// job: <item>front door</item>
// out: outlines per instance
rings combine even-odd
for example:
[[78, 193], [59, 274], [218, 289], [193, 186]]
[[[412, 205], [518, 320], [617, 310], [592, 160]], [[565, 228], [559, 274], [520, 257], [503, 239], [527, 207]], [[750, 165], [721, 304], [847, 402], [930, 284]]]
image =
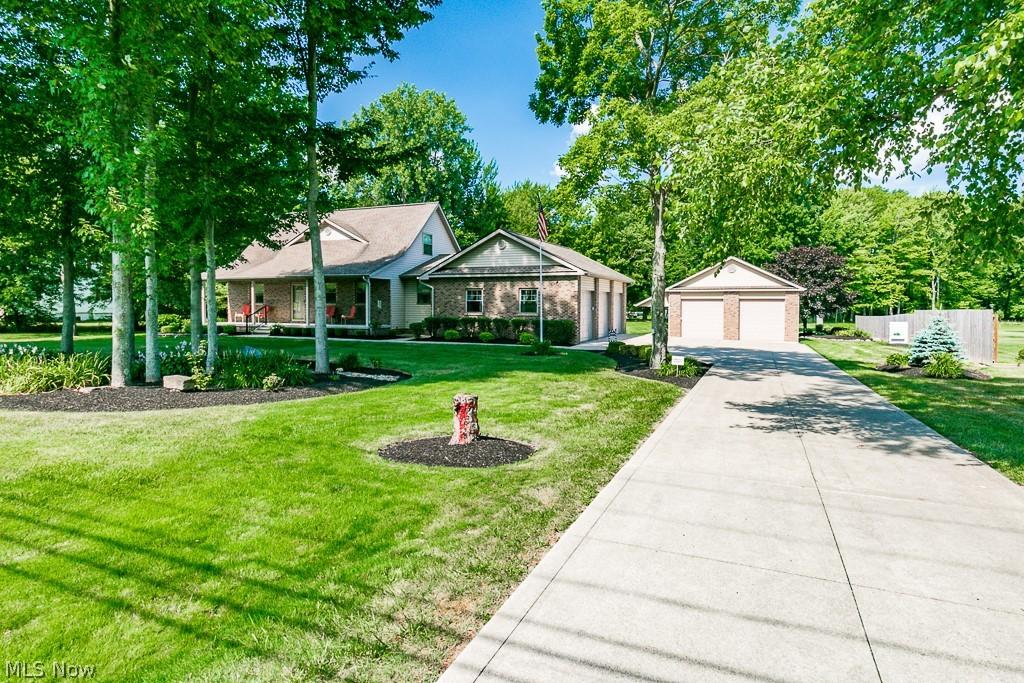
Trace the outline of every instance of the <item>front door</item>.
[[292, 284], [292, 291], [291, 318], [292, 322], [306, 322], [306, 284]]

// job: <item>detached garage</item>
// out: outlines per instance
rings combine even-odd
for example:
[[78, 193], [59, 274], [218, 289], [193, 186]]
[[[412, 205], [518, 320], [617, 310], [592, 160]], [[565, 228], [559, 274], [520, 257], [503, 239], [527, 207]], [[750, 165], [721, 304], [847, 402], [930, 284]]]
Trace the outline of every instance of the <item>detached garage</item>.
[[747, 342], [767, 342], [798, 341], [799, 298], [804, 288], [735, 257], [730, 257], [721, 264], [707, 268], [667, 288], [666, 295], [669, 317], [669, 336], [693, 342], [712, 342], [726, 340], [735, 340]]

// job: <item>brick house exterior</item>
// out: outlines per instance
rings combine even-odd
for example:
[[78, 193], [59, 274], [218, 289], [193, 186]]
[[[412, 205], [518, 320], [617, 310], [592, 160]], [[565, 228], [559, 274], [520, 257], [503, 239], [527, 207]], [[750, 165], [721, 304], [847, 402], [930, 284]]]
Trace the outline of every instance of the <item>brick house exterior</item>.
[[[521, 309], [522, 290], [540, 290], [539, 270], [541, 245], [531, 238], [504, 230], [498, 230], [462, 251], [428, 268], [408, 273], [432, 288], [433, 315], [453, 317], [469, 317], [473, 316], [511, 318], [538, 315]], [[621, 332], [625, 329], [626, 299], [630, 278], [560, 245], [544, 244], [544, 314], [546, 319], [565, 319], [573, 321], [575, 342], [606, 336], [613, 330]], [[482, 299], [479, 310], [468, 310], [466, 293], [478, 291]]]

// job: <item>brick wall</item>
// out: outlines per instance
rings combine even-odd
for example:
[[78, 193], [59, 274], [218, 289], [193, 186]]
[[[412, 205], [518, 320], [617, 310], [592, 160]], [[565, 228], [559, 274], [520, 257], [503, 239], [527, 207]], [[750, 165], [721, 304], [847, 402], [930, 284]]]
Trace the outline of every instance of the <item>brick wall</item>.
[[[519, 288], [540, 288], [536, 278], [439, 278], [429, 281], [434, 288], [435, 316], [463, 317], [467, 315], [465, 308], [465, 294], [467, 289], [478, 288], [483, 290], [483, 317], [527, 317], [519, 312]], [[575, 337], [579, 339], [578, 277], [544, 278], [544, 312], [546, 318], [571, 319], [575, 324]]]
[[723, 297], [723, 322], [724, 326], [723, 335], [723, 339], [728, 340], [739, 340], [740, 326], [739, 294], [726, 293]]
[[249, 302], [250, 297], [249, 286], [249, 282], [244, 282], [228, 281], [227, 317], [228, 323], [235, 323], [235, 312], [241, 312], [242, 307]]
[[682, 298], [680, 294], [666, 293], [666, 299], [668, 310], [668, 335], [671, 337], [679, 337], [682, 335], [681, 324], [681, 304]]
[[785, 298], [785, 341], [794, 342], [799, 341], [799, 294], [787, 294]]

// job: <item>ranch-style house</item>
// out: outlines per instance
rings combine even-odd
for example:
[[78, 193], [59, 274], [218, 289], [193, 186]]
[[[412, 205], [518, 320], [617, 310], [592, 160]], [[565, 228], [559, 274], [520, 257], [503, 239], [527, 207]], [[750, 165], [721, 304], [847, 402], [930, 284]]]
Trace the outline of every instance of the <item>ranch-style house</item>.
[[[536, 239], [500, 229], [462, 250], [438, 202], [427, 203], [338, 210], [324, 217], [320, 225], [323, 253], [329, 327], [368, 331], [374, 328], [405, 329], [429, 316], [537, 317], [540, 297], [540, 243]], [[218, 280], [228, 283], [228, 324], [246, 324], [257, 330], [271, 325], [309, 327], [314, 322], [311, 258], [307, 226], [300, 223], [276, 237], [277, 249], [255, 243], [246, 248], [236, 263], [217, 271]], [[546, 318], [573, 319], [578, 342], [624, 331], [628, 277], [565, 247], [547, 242], [543, 245], [544, 309]]]

